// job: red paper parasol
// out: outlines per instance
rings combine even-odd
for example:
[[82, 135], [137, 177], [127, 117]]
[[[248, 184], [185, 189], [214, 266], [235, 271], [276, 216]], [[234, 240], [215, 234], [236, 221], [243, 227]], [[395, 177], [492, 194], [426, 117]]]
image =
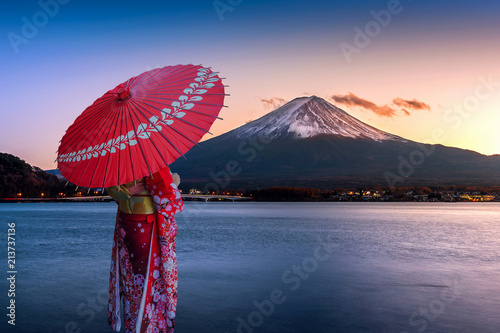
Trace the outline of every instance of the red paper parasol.
[[183, 155], [206, 134], [222, 109], [225, 92], [220, 78], [208, 68], [191, 65], [177, 65], [149, 71], [132, 78], [106, 93], [83, 112], [68, 129], [62, 139], [58, 152], [58, 167], [62, 175], [69, 181], [79, 186], [94, 188], [108, 187], [126, 183], [154, 173], [167, 166]]

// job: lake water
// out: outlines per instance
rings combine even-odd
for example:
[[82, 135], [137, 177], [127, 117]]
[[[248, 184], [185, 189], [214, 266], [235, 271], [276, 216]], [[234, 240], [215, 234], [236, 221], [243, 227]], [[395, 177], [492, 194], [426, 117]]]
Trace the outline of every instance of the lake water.
[[[228, 332], [320, 332], [500, 332], [500, 203], [275, 203], [187, 202], [185, 211], [177, 216], [179, 228], [177, 237], [179, 284], [176, 333]], [[109, 270], [116, 205], [112, 203], [26, 203], [22, 204], [0, 204], [1, 233], [4, 244], [0, 247], [4, 270], [0, 288], [3, 311], [0, 332], [87, 332], [91, 333], [112, 332], [107, 323], [106, 313]], [[7, 324], [7, 223], [16, 223], [16, 327]]]

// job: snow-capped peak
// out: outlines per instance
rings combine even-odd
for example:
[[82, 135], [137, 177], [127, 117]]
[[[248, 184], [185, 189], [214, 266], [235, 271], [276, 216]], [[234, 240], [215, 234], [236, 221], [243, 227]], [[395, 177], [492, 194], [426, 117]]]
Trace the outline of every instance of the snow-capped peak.
[[377, 141], [393, 140], [406, 141], [402, 138], [377, 129], [358, 120], [339, 108], [321, 98], [314, 96], [297, 98], [256, 120], [237, 128], [233, 132], [237, 137], [242, 138], [258, 135], [271, 139], [286, 135], [291, 135], [296, 138], [303, 138], [312, 137], [321, 134], [330, 134], [353, 138], [368, 138]]

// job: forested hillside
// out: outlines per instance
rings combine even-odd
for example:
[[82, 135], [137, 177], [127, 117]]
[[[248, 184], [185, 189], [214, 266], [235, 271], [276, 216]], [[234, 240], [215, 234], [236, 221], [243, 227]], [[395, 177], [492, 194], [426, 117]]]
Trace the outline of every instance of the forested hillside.
[[58, 193], [65, 192], [65, 181], [59, 179], [55, 176], [48, 173], [37, 167], [32, 166], [19, 158], [13, 155], [5, 153], [0, 153], [0, 198], [25, 197], [56, 197]]

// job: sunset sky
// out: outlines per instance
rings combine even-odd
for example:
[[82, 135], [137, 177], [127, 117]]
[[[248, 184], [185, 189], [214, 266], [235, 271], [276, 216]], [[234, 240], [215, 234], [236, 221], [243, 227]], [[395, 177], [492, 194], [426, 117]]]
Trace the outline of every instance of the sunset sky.
[[[2, 2], [0, 12], [2, 33], [0, 60], [2, 85], [0, 104], [0, 152], [11, 153], [43, 169], [55, 169], [56, 150], [64, 132], [82, 111], [105, 92], [131, 77], [156, 67], [190, 63], [210, 66], [223, 77], [229, 94], [221, 115], [224, 120], [215, 122], [211, 132], [218, 135], [258, 118], [285, 102], [304, 95], [315, 95], [326, 99], [361, 120], [380, 129], [412, 140], [470, 149], [485, 154], [500, 154], [500, 18], [500, 3], [496, 1], [447, 0], [441, 1], [253, 1], [249, 0], [191, 1], [128, 1], [28, 0]], [[431, 135], [436, 128], [444, 132], [444, 137], [436, 142]]]

